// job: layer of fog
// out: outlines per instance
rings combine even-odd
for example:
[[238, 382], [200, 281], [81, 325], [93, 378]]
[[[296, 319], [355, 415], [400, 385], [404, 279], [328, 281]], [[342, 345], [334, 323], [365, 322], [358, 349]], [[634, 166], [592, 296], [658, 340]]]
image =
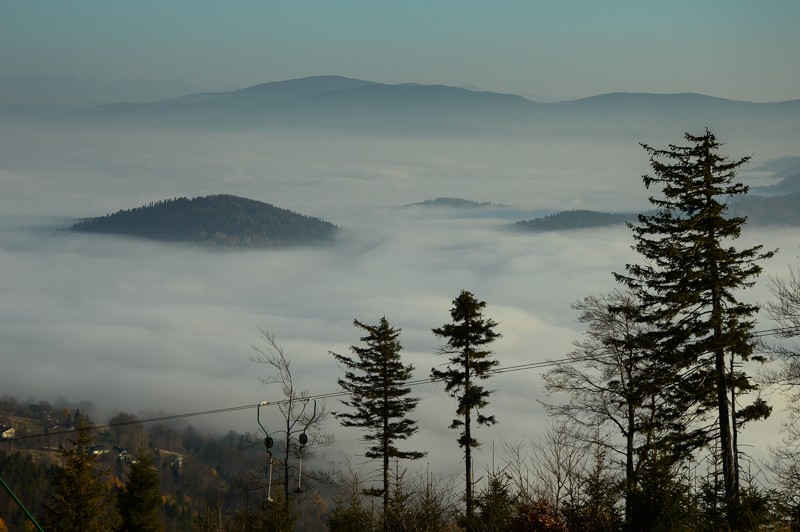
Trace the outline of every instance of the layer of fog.
[[[557, 233], [517, 234], [501, 230], [511, 221], [546, 211], [576, 208], [629, 211], [647, 206], [640, 176], [648, 169], [641, 147], [613, 142], [547, 143], [356, 138], [324, 135], [288, 136], [253, 134], [33, 128], [0, 129], [0, 269], [0, 314], [0, 393], [33, 400], [65, 397], [72, 401], [88, 400], [107, 410], [193, 412], [280, 400], [280, 387], [259, 384], [269, 370], [250, 361], [261, 327], [276, 334], [290, 359], [297, 384], [314, 395], [336, 391], [339, 371], [328, 351], [343, 353], [361, 336], [352, 319], [373, 323], [385, 315], [401, 332], [405, 358], [416, 366], [415, 378], [427, 378], [432, 366], [445, 362], [434, 354], [440, 343], [430, 330], [448, 321], [451, 301], [464, 288], [487, 302], [486, 315], [499, 322], [495, 353], [502, 367], [563, 358], [582, 331], [569, 304], [590, 294], [602, 294], [616, 287], [611, 275], [635, 259], [626, 227]], [[340, 241], [328, 248], [222, 252], [123, 238], [62, 231], [74, 218], [99, 215], [167, 197], [233, 193], [332, 221], [344, 228]], [[495, 375], [486, 385], [494, 390], [489, 411], [499, 418], [497, 427], [477, 430], [477, 438], [485, 443], [476, 469], [491, 459], [491, 443], [537, 437], [546, 419], [540, 369]], [[448, 429], [455, 405], [439, 385], [426, 384], [413, 389], [423, 400], [416, 414], [421, 429], [407, 446], [430, 451], [429, 462], [444, 470], [459, 470], [456, 432]], [[767, 265], [767, 274], [783, 275], [797, 256], [797, 230], [748, 230], [741, 244], [761, 243], [784, 252]], [[440, 196], [454, 196], [509, 206], [488, 211], [405, 208], [400, 206]], [[255, 410], [190, 419], [192, 423], [219, 430], [256, 431]], [[357, 432], [340, 428], [333, 420], [328, 427], [341, 441], [324, 455], [333, 462], [361, 451]], [[777, 421], [747, 429], [742, 441], [759, 449], [776, 440]], [[766, 275], [748, 297], [768, 300]], [[750, 154], [752, 147], [727, 145], [731, 156]], [[766, 153], [764, 159], [791, 153]]]

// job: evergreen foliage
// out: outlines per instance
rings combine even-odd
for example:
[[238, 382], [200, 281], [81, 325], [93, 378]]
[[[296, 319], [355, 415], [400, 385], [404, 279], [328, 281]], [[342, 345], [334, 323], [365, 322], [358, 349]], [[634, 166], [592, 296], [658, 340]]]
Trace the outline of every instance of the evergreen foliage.
[[631, 513], [626, 518], [626, 529], [655, 531], [692, 530], [700, 528], [701, 524], [697, 510], [697, 504], [687, 480], [681, 473], [680, 468], [675, 466], [671, 457], [664, 457], [657, 454], [644, 463], [639, 475], [639, 482], [631, 494]]
[[286, 498], [284, 493], [278, 491], [275, 495], [274, 500], [268, 503], [264, 521], [265, 527], [262, 529], [273, 532], [290, 532], [294, 530], [298, 517], [296, 508], [290, 499]]
[[406, 416], [417, 407], [420, 398], [408, 397], [411, 389], [406, 385], [413, 373], [413, 365], [403, 363], [400, 356], [401, 346], [399, 339], [400, 330], [390, 326], [386, 318], [382, 317], [377, 325], [369, 325], [354, 319], [354, 325], [366, 333], [361, 339], [365, 347], [351, 346], [354, 358], [332, 353], [345, 372], [344, 378], [338, 380], [339, 385], [350, 394], [350, 399], [341, 402], [356, 411], [335, 414], [344, 427], [354, 427], [366, 429], [363, 439], [372, 444], [365, 454], [367, 458], [382, 460], [383, 487], [379, 490], [370, 490], [369, 494], [383, 497], [384, 517], [388, 512], [390, 495], [389, 484], [389, 465], [391, 459], [420, 459], [427, 453], [418, 451], [403, 451], [397, 448], [396, 441], [407, 439], [417, 431], [416, 422]]
[[113, 511], [112, 495], [111, 488], [107, 481], [108, 471], [101, 470], [96, 467], [97, 457], [92, 454], [90, 449], [94, 443], [91, 426], [82, 423], [77, 429], [77, 438], [70, 441], [70, 447], [61, 447], [59, 451], [62, 459], [61, 469], [56, 469], [53, 480], [53, 491], [46, 507], [45, 528], [49, 530], [64, 531], [106, 532], [115, 528], [118, 517]]
[[486, 487], [477, 495], [475, 503], [478, 511], [473, 528], [495, 531], [507, 530], [511, 520], [516, 512], [518, 501], [512, 491], [510, 479], [503, 471], [487, 471]]
[[136, 460], [130, 465], [127, 481], [123, 489], [117, 495], [117, 506], [121, 519], [120, 531], [127, 532], [154, 532], [164, 530], [164, 525], [161, 516], [162, 497], [160, 491], [160, 479], [153, 463], [152, 457], [148, 452], [140, 451], [137, 455]]
[[440, 348], [440, 354], [449, 355], [449, 364], [445, 370], [431, 369], [431, 378], [445, 382], [445, 391], [457, 400], [456, 416], [450, 424], [451, 429], [463, 429], [457, 443], [465, 450], [465, 497], [467, 522], [472, 520], [473, 500], [472, 465], [471, 454], [472, 448], [479, 446], [479, 442], [472, 436], [472, 417], [474, 412], [476, 424], [490, 426], [496, 423], [495, 415], [485, 416], [482, 411], [488, 404], [488, 398], [492, 392], [477, 384], [476, 380], [488, 379], [491, 369], [500, 363], [491, 358], [492, 351], [485, 347], [501, 336], [493, 330], [497, 324], [491, 319], [482, 317], [486, 303], [478, 300], [469, 291], [463, 290], [454, 301], [450, 312], [452, 321], [432, 330], [435, 335], [447, 340], [446, 345]]
[[189, 199], [185, 197], [151, 203], [148, 205], [128, 210], [121, 210], [114, 214], [82, 220], [72, 225], [70, 229], [76, 231], [127, 235], [167, 241], [195, 242], [228, 247], [270, 247], [323, 242], [331, 239], [338, 228], [329, 222], [300, 214], [265, 203], [231, 195], [216, 195]]
[[357, 493], [353, 493], [351, 498], [347, 500], [337, 500], [333, 510], [326, 520], [327, 527], [330, 532], [360, 532], [373, 530], [375, 525], [372, 512], [364, 506]]
[[[0, 447], [0, 476], [13, 491], [15, 495], [24, 505], [37, 521], [41, 522], [39, 510], [46, 498], [49, 488], [48, 476], [51, 470], [45, 465], [34, 461], [29, 453], [19, 451], [8, 453]], [[0, 515], [11, 530], [21, 530], [30, 523], [24, 512], [4, 490], [0, 489]]]
[[[633, 290], [641, 305], [643, 321], [653, 328], [648, 334], [657, 358], [664, 363], [663, 375], [669, 379], [664, 390], [669, 399], [669, 407], [658, 414], [663, 428], [672, 433], [672, 451], [685, 454], [716, 439], [720, 447], [726, 498], [731, 502], [739, 496], [736, 431], [745, 422], [767, 416], [770, 411], [763, 402], [753, 408], [736, 411], [736, 395], [757, 390], [745, 372], [735, 370], [737, 363], [752, 358], [753, 348], [751, 338], [757, 306], [739, 301], [736, 292], [751, 286], [761, 270], [758, 262], [773, 255], [757, 246], [739, 250], [728, 243], [740, 236], [745, 218], [728, 216], [726, 199], [747, 193], [747, 186], [733, 182], [737, 168], [749, 161], [748, 157], [732, 161], [718, 154], [720, 144], [708, 129], [701, 136], [686, 134], [687, 146], [670, 145], [667, 150], [642, 145], [649, 155], [653, 174], [642, 177], [646, 188], [661, 187], [662, 196], [649, 198], [656, 212], [639, 216], [639, 224], [629, 224], [634, 234], [634, 248], [644, 259], [644, 263], [626, 265], [627, 275], [615, 274], [618, 280]], [[687, 421], [691, 413], [715, 420], [709, 424], [696, 423], [691, 426]]]

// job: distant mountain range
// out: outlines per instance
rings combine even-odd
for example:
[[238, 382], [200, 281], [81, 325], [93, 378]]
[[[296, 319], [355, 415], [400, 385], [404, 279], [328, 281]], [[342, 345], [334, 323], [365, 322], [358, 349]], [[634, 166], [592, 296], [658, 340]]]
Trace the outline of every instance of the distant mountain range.
[[126, 235], [165, 241], [198, 243], [220, 247], [235, 247], [262, 248], [314, 244], [331, 240], [338, 228], [330, 222], [300, 214], [262, 202], [230, 195], [215, 195], [191, 199], [181, 198], [166, 200], [100, 217], [81, 220], [72, 225], [69, 229], [84, 232]]
[[676, 131], [701, 131], [704, 127], [725, 132], [736, 131], [754, 138], [774, 137], [800, 139], [800, 100], [770, 103], [741, 102], [697, 94], [662, 94], [614, 93], [571, 101], [544, 103], [532, 101], [517, 95], [495, 93], [441, 85], [387, 84], [335, 76], [318, 76], [285, 81], [266, 83], [233, 91], [203, 92], [151, 102], [115, 103], [99, 106], [71, 117], [79, 120], [156, 126], [249, 127], [289, 130], [306, 128], [349, 129], [397, 134], [502, 135], [560, 135], [594, 137], [598, 135], [640, 139], [668, 133], [672, 139]]

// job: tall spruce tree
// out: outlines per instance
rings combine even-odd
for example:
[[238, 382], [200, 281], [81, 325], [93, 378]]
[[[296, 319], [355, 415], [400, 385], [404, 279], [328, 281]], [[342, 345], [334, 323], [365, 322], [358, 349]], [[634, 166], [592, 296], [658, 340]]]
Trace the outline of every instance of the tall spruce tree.
[[45, 529], [57, 531], [92, 531], [105, 532], [114, 528], [117, 523], [118, 516], [114, 511], [111, 488], [107, 480], [108, 472], [97, 468], [97, 457], [90, 452], [94, 441], [90, 425], [82, 423], [77, 428], [77, 439], [70, 440], [71, 446], [58, 449], [61, 456], [61, 467], [54, 472], [53, 489], [49, 502], [45, 506]]
[[367, 333], [360, 339], [364, 346], [350, 346], [355, 358], [331, 353], [346, 373], [338, 382], [342, 389], [350, 393], [350, 399], [341, 402], [355, 411], [334, 414], [343, 426], [363, 428], [367, 431], [363, 438], [371, 444], [365, 455], [369, 458], [382, 460], [383, 489], [364, 490], [368, 495], [383, 496], [383, 514], [385, 518], [388, 513], [390, 498], [390, 459], [420, 459], [427, 453], [418, 451], [401, 451], [396, 445], [397, 440], [405, 440], [417, 431], [416, 422], [406, 416], [417, 407], [420, 398], [408, 397], [410, 390], [407, 384], [412, 375], [414, 365], [402, 363], [400, 355], [401, 347], [399, 340], [400, 330], [390, 326], [386, 318], [382, 317], [377, 325], [369, 325], [354, 319], [354, 325]]
[[117, 506], [121, 519], [120, 532], [156, 532], [165, 529], [161, 513], [162, 499], [160, 491], [160, 483], [158, 471], [155, 469], [151, 455], [147, 451], [142, 450], [137, 453], [136, 460], [130, 465], [126, 484], [117, 496]]
[[[653, 175], [643, 175], [645, 187], [661, 187], [661, 197], [649, 197], [656, 212], [639, 216], [638, 224], [629, 224], [634, 234], [634, 249], [644, 257], [644, 263], [626, 265], [627, 275], [615, 274], [618, 280], [634, 291], [641, 302], [643, 319], [653, 329], [650, 334], [656, 354], [672, 370], [673, 382], [665, 390], [672, 404], [664, 423], [674, 434], [676, 444], [688, 451], [716, 439], [719, 445], [729, 521], [733, 520], [739, 492], [735, 439], [737, 424], [767, 416], [770, 410], [761, 400], [736, 413], [736, 395], [757, 388], [743, 371], [733, 371], [738, 362], [752, 358], [753, 348], [751, 338], [757, 306], [739, 301], [736, 293], [752, 285], [761, 268], [758, 262], [771, 256], [773, 252], [761, 252], [762, 245], [739, 250], [729, 243], [740, 236], [745, 218], [727, 216], [727, 200], [748, 192], [748, 186], [734, 182], [736, 170], [750, 158], [731, 160], [719, 154], [720, 142], [707, 130], [700, 136], [685, 134], [686, 146], [669, 145], [668, 149], [658, 149], [642, 144], [649, 156]], [[685, 421], [687, 413], [694, 413], [715, 421], [709, 425], [695, 424], [691, 428]]]
[[477, 300], [470, 291], [462, 290], [460, 294], [454, 301], [450, 312], [452, 321], [432, 330], [435, 335], [447, 340], [446, 344], [440, 348], [440, 354], [450, 355], [450, 363], [444, 371], [432, 367], [431, 378], [445, 381], [445, 391], [457, 400], [456, 416], [450, 424], [450, 428], [462, 430], [458, 443], [465, 451], [465, 496], [467, 525], [472, 526], [473, 512], [472, 449], [479, 446], [479, 442], [472, 436], [473, 412], [477, 426], [496, 424], [495, 415], [487, 416], [481, 412], [488, 404], [488, 397], [492, 392], [477, 384], [478, 380], [488, 379], [490, 370], [497, 365], [498, 361], [491, 358], [492, 351], [485, 347], [501, 336], [493, 330], [497, 325], [493, 320], [482, 317], [486, 302]]

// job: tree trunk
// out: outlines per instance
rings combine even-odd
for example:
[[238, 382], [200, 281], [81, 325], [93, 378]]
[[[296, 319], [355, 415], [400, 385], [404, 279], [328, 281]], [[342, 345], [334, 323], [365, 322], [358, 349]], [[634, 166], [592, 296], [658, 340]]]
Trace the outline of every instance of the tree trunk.
[[[730, 392], [731, 398], [731, 412], [730, 414], [732, 426], [732, 454], [733, 462], [734, 484], [734, 497], [739, 498], [740, 480], [739, 468], [738, 445], [738, 431], [736, 417], [736, 390], [732, 383]], [[730, 367], [730, 374], [734, 375], [734, 356], [731, 354]]]
[[286, 418], [286, 441], [284, 457], [284, 502], [288, 509], [289, 501], [289, 468], [290, 446], [291, 422], [290, 418], [292, 405], [291, 402], [288, 407], [289, 409]]
[[[713, 343], [717, 393], [718, 422], [720, 437], [720, 449], [721, 453], [726, 504], [731, 505], [738, 490], [735, 485], [730, 417], [727, 388], [728, 381], [726, 368], [725, 351], [722, 346], [723, 338], [723, 310], [718, 265], [713, 258], [710, 262], [711, 292], [711, 320], [713, 327]], [[709, 230], [709, 242], [717, 242], [717, 236], [713, 228]], [[707, 204], [711, 205], [711, 197], [707, 196]]]
[[[387, 387], [383, 385], [383, 432], [382, 436], [383, 468], [383, 487], [384, 491], [383, 496], [383, 525], [386, 529], [389, 503], [389, 443], [388, 439], [389, 425]], [[384, 370], [383, 374], [384, 382], [388, 379], [388, 371], [384, 360]]]
[[[467, 403], [465, 411], [465, 465], [466, 469], [465, 480], [466, 484], [465, 488], [466, 510], [466, 515], [468, 523], [468, 527], [471, 527], [472, 514], [473, 510], [472, 505], [472, 472], [471, 449], [471, 411], [472, 405]], [[470, 394], [469, 351], [469, 345], [466, 345], [466, 352], [465, 379], [465, 397], [469, 401]]]
[[626, 491], [625, 496], [625, 519], [627, 523], [631, 523], [632, 505], [632, 495], [636, 486], [635, 472], [634, 467], [634, 437], [636, 429], [635, 424], [635, 408], [629, 401], [628, 405], [627, 418], [626, 449], [626, 480], [625, 487]]
[[717, 389], [718, 422], [720, 437], [720, 449], [722, 461], [723, 479], [726, 502], [729, 503], [733, 501], [737, 491], [735, 483], [732, 448], [732, 440], [727, 388], [727, 375], [724, 349], [718, 345], [722, 336], [721, 313], [722, 313], [718, 287], [714, 287], [712, 297], [712, 314], [714, 323], [715, 357], [715, 369]]

